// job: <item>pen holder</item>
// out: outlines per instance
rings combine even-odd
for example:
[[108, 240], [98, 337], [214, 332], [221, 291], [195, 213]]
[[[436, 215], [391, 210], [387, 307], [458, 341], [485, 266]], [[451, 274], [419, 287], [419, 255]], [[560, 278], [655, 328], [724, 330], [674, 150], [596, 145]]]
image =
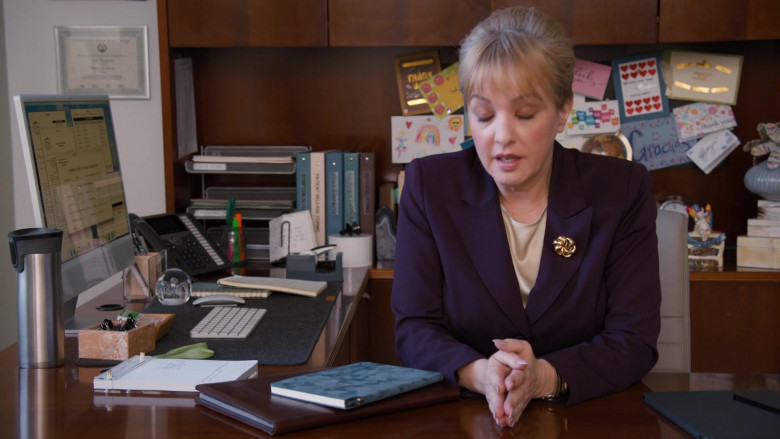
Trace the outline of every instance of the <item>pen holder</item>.
[[124, 270], [123, 275], [123, 283], [124, 298], [125, 302], [150, 302], [154, 300], [155, 296], [155, 288], [156, 282], [159, 277], [167, 268], [166, 252], [164, 250], [160, 252], [149, 253], [145, 255], [135, 255], [134, 264]]
[[243, 227], [239, 227], [223, 226], [221, 230], [220, 247], [224, 252], [226, 256], [233, 264], [232, 274], [236, 275], [243, 274], [243, 267], [246, 261], [246, 244], [244, 236], [244, 231]]

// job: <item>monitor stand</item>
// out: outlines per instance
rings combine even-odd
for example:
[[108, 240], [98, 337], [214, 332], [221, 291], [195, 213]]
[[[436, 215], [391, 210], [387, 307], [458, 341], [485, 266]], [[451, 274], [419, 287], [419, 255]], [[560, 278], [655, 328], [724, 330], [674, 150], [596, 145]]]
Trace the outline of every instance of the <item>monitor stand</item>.
[[[65, 336], [77, 336], [79, 330], [88, 328], [100, 323], [105, 319], [115, 320], [125, 306], [124, 299], [123, 285], [121, 281], [111, 286], [104, 292], [83, 303], [78, 303], [72, 316], [65, 321]], [[120, 305], [121, 309], [101, 310], [97, 308], [113, 304]]]

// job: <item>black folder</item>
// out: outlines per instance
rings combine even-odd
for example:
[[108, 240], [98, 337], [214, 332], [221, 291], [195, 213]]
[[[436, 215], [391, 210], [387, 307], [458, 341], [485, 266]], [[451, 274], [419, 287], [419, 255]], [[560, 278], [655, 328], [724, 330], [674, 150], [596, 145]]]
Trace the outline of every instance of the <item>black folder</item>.
[[668, 392], [648, 392], [643, 395], [644, 402], [695, 437], [703, 439], [780, 439], [780, 415], [767, 407], [746, 402], [745, 399], [753, 401], [775, 400], [778, 392], [770, 390], [744, 390], [742, 391], [690, 391]]

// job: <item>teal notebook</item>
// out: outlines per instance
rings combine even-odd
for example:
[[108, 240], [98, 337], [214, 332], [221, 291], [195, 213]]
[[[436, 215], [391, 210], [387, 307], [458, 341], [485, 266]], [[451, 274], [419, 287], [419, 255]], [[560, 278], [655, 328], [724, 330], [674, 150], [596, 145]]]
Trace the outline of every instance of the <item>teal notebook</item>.
[[271, 386], [271, 394], [342, 409], [351, 409], [394, 396], [441, 381], [443, 377], [440, 373], [398, 366], [368, 362], [359, 362], [344, 366], [328, 369], [273, 382]]

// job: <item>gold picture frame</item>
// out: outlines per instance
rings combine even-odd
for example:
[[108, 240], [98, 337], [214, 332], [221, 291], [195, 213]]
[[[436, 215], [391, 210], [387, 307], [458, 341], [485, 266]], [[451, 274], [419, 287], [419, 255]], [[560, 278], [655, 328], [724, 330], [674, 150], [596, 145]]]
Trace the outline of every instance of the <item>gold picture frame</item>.
[[429, 51], [395, 57], [395, 68], [399, 97], [403, 116], [431, 113], [431, 110], [421, 91], [419, 89], [420, 84], [429, 79], [441, 71], [441, 66], [438, 51]]

